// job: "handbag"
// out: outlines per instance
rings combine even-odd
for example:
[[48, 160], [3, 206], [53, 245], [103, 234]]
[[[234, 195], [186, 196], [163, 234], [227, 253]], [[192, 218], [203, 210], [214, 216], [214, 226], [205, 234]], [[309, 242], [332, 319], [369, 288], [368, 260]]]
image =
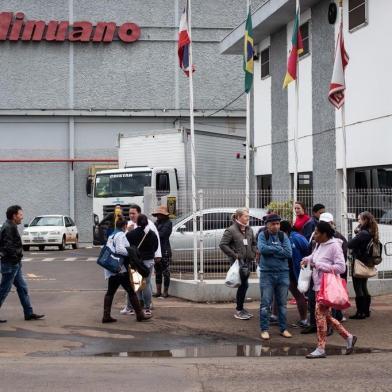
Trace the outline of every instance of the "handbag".
[[324, 306], [338, 310], [343, 310], [348, 308], [351, 306], [348, 293], [346, 281], [339, 276], [333, 273], [327, 273], [323, 272], [321, 280], [320, 288], [318, 292], [316, 301]]
[[353, 273], [354, 277], [359, 278], [369, 278], [373, 277], [377, 275], [377, 271], [376, 267], [370, 267], [366, 266], [363, 262], [358, 259], [354, 259], [354, 269]]
[[298, 280], [298, 284], [297, 287], [299, 291], [303, 294], [309, 291], [310, 284], [312, 276], [312, 270], [310, 264], [310, 262], [308, 262], [307, 266], [301, 268]]
[[139, 249], [142, 244], [147, 236], [148, 232], [147, 232], [137, 247], [133, 246], [129, 247], [127, 247], [131, 268], [137, 271], [141, 276], [145, 278], [149, 276], [150, 272], [150, 270], [144, 263], [140, 255]]
[[[97, 264], [112, 273], [118, 273], [120, 272], [123, 261], [122, 257], [117, 255], [106, 245], [104, 246], [103, 246], [97, 259]], [[113, 242], [115, 248], [115, 244], [114, 235], [113, 237]]]
[[146, 286], [146, 279], [137, 271], [131, 268], [130, 270], [129, 268], [129, 274], [130, 284], [134, 292], [143, 291]]

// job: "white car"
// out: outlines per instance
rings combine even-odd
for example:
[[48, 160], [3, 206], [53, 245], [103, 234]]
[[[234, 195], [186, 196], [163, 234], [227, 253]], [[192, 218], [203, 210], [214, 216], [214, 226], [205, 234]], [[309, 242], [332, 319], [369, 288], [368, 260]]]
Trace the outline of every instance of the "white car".
[[58, 246], [60, 250], [64, 250], [67, 245], [71, 244], [73, 249], [76, 249], [78, 245], [78, 231], [74, 222], [70, 217], [61, 215], [41, 215], [43, 216], [38, 216], [33, 219], [30, 224], [26, 225], [22, 235], [23, 250], [28, 251], [31, 246], [38, 246], [39, 250], [44, 250], [45, 246]]

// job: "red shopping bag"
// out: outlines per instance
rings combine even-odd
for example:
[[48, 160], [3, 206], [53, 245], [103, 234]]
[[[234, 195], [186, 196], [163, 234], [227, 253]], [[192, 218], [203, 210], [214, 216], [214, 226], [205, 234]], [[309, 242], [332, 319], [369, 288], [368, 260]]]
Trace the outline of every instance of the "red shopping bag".
[[321, 280], [320, 289], [317, 295], [317, 302], [329, 307], [339, 310], [347, 309], [351, 306], [348, 293], [346, 281], [339, 276], [332, 273], [323, 273]]

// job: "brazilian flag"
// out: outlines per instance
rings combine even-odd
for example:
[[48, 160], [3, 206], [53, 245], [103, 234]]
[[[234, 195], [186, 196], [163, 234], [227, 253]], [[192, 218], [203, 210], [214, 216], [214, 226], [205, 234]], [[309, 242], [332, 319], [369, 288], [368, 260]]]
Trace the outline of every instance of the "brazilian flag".
[[253, 82], [254, 64], [254, 50], [253, 31], [252, 26], [251, 11], [249, 7], [249, 9], [245, 28], [244, 51], [244, 62], [243, 67], [245, 74], [245, 91], [247, 94], [251, 90]]

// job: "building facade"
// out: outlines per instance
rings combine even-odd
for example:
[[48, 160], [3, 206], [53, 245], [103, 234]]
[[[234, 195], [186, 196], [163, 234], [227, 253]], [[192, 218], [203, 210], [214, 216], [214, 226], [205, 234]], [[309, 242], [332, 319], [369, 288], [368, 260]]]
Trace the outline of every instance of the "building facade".
[[[79, 228], [81, 241], [92, 241], [92, 200], [86, 195], [86, 183], [89, 173], [98, 167], [116, 165], [118, 135], [142, 134], [152, 130], [189, 127], [189, 103], [188, 82], [178, 65], [177, 46], [179, 20], [185, 4], [182, 0], [155, 0], [147, 2], [138, 0], [95, 1], [59, 0], [32, 2], [15, 0], [0, 2], [0, 127], [0, 211], [4, 211], [8, 205], [16, 203], [23, 205], [27, 221], [37, 214], [65, 214], [73, 217]], [[192, 0], [192, 26], [194, 61], [196, 71], [194, 75], [196, 127], [199, 134], [221, 134], [234, 140], [230, 148], [235, 151], [243, 149], [241, 138], [245, 135], [244, 102], [240, 99], [228, 107], [224, 106], [243, 91], [242, 72], [242, 59], [237, 56], [222, 56], [219, 51], [220, 41], [245, 18], [246, 10], [241, 0], [215, 0], [211, 2]], [[219, 154], [210, 153], [220, 149], [219, 139], [214, 146], [209, 145], [209, 153], [197, 162], [199, 174], [213, 171], [214, 161]], [[202, 136], [195, 147], [204, 149]], [[238, 160], [239, 170], [244, 170], [244, 161]]]
[[[389, 93], [392, 86], [388, 66], [392, 60], [391, 51], [387, 50], [392, 28], [388, 18], [392, 11], [392, 3], [387, 0], [343, 0], [343, 9], [345, 46], [350, 58], [346, 71], [346, 102], [345, 106], [347, 146], [348, 187], [352, 189], [392, 188], [392, 160], [390, 150], [392, 143], [392, 112], [389, 102]], [[253, 19], [256, 54], [253, 96], [254, 172], [259, 190], [285, 190], [293, 188], [294, 158], [294, 131], [296, 122], [295, 83], [291, 83], [286, 90], [282, 88], [291, 41], [296, 4], [295, 0], [270, 1], [253, 13]], [[299, 73], [298, 188], [312, 190], [319, 193], [319, 201], [323, 198], [323, 190], [340, 192], [342, 188], [343, 151], [341, 121], [341, 111], [336, 111], [327, 99], [333, 69], [335, 48], [339, 25], [339, 11], [337, 21], [331, 24], [328, 18], [330, 0], [301, 0], [301, 31], [305, 49], [299, 60]], [[243, 24], [232, 31], [221, 43], [221, 51], [225, 54], [242, 54], [242, 40], [244, 28]]]

